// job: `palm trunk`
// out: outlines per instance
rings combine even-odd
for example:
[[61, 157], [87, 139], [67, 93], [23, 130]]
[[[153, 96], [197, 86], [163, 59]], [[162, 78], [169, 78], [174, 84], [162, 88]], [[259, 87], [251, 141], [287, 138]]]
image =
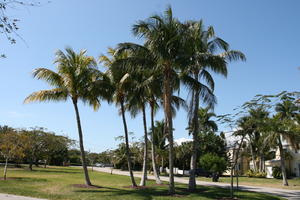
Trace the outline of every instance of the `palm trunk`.
[[252, 159], [254, 171], [257, 172], [257, 168], [256, 164], [255, 157], [252, 144], [252, 141], [250, 141], [250, 151]]
[[132, 186], [135, 187], [137, 186], [133, 175], [132, 167], [132, 163], [130, 155], [129, 143], [128, 136], [128, 132], [126, 120], [125, 115], [124, 103], [125, 102], [121, 101], [121, 106], [122, 118], [124, 127], [125, 137], [126, 153], [128, 165], [128, 169], [130, 174], [130, 178], [132, 183]]
[[[197, 151], [198, 143], [199, 125], [198, 116], [199, 102], [199, 98], [200, 92], [197, 88], [196, 90], [193, 90], [192, 104], [193, 113], [192, 124], [192, 133], [193, 137], [192, 148], [192, 153], [190, 167], [189, 186], [189, 190], [191, 191], [195, 191], [196, 187], [196, 174], [195, 174], [197, 166]], [[194, 77], [198, 82], [198, 73], [196, 73], [195, 72]]]
[[84, 172], [86, 185], [90, 186], [92, 185], [90, 180], [88, 172], [86, 159], [85, 154], [83, 142], [83, 135], [81, 125], [80, 117], [76, 99], [73, 99], [73, 104], [75, 109], [77, 124], [78, 127], [79, 141], [81, 156], [83, 170]]
[[153, 171], [155, 178], [157, 184], [162, 184], [162, 181], [161, 181], [157, 171], [156, 161], [155, 157], [156, 158], [155, 146], [153, 141], [154, 137], [153, 138], [154, 130], [154, 107], [153, 103], [150, 104], [151, 114], [151, 125], [152, 133], [151, 135], [152, 139], [151, 137], [152, 143], [151, 141], [151, 146], [152, 152], [151, 150], [152, 163]]
[[169, 66], [168, 68], [165, 72], [166, 75], [164, 81], [164, 93], [163, 95], [164, 111], [167, 128], [168, 139], [169, 143], [169, 192], [172, 196], [175, 192], [174, 181], [174, 170], [173, 172], [174, 164], [174, 155], [173, 142], [174, 144], [173, 137], [173, 128], [172, 119], [171, 100], [172, 91], [171, 86], [171, 74]]
[[4, 174], [4, 175], [3, 179], [6, 180], [7, 178], [7, 170], [8, 162], [8, 158], [6, 158], [5, 161]]
[[239, 153], [242, 146], [243, 142], [245, 136], [243, 135], [240, 143], [237, 150], [235, 158], [234, 155], [234, 149], [233, 152], [233, 158], [234, 160], [231, 166], [231, 175], [230, 173], [231, 178], [231, 182], [230, 193], [230, 197], [233, 198], [233, 192], [234, 194], [233, 187], [233, 172], [237, 164]]
[[142, 178], [141, 176], [140, 186], [144, 186], [146, 185], [147, 173], [147, 165], [148, 149], [148, 140], [147, 131], [146, 116], [145, 107], [143, 104], [142, 111], [143, 117], [144, 133], [144, 148], [143, 163]]
[[283, 186], [288, 186], [287, 176], [286, 171], [285, 161], [285, 157], [283, 148], [280, 136], [278, 136], [278, 142], [280, 155], [280, 159], [282, 174], [283, 182]]

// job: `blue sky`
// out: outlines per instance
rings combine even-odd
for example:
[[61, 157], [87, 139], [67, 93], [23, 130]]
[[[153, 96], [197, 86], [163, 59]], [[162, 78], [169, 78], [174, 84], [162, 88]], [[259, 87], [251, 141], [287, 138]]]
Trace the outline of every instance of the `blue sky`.
[[[55, 50], [70, 46], [76, 50], [87, 49], [89, 55], [97, 57], [102, 53], [106, 52], [107, 47], [114, 47], [117, 43], [129, 41], [142, 42], [131, 35], [131, 27], [137, 20], [144, 19], [152, 14], [162, 12], [168, 4], [172, 5], [174, 15], [183, 21], [192, 19], [196, 20], [203, 19], [205, 24], [214, 26], [216, 34], [230, 44], [232, 49], [241, 50], [246, 56], [248, 61], [244, 62], [229, 63], [229, 73], [227, 79], [218, 76], [214, 76], [216, 83], [215, 95], [219, 98], [215, 111], [218, 115], [232, 112], [232, 109], [250, 99], [258, 93], [271, 94], [286, 90], [290, 91], [299, 90], [300, 67], [300, 39], [299, 14], [300, 2], [291, 0], [264, 1], [258, 0], [245, 1], [235, 0], [229, 1], [209, 0], [175, 0], [171, 1], [159, 0], [84, 0], [52, 0], [52, 2], [38, 7], [10, 10], [9, 16], [21, 18], [19, 34], [25, 39], [26, 44], [19, 39], [15, 45], [9, 44], [2, 35], [0, 40], [2, 52], [6, 54], [7, 58], [0, 60], [0, 125], [7, 125], [26, 128], [36, 126], [41, 126], [57, 133], [66, 135], [77, 140], [77, 131], [74, 111], [71, 103], [36, 103], [24, 105], [22, 100], [33, 91], [49, 88], [46, 84], [40, 81], [32, 79], [31, 72], [34, 68], [43, 67], [55, 69], [53, 62]], [[80, 109], [86, 149], [98, 152], [114, 147], [120, 142], [115, 140], [116, 136], [123, 135], [122, 121], [115, 106], [103, 103], [99, 111], [95, 112], [89, 107], [80, 104]], [[188, 137], [185, 129], [187, 125], [186, 114], [182, 109], [174, 120], [175, 132], [175, 138]], [[130, 131], [134, 132], [136, 139], [141, 138], [143, 130], [141, 124], [142, 119], [140, 115], [133, 119], [128, 115], [128, 126]], [[162, 113], [158, 113], [157, 119], [162, 119]]]

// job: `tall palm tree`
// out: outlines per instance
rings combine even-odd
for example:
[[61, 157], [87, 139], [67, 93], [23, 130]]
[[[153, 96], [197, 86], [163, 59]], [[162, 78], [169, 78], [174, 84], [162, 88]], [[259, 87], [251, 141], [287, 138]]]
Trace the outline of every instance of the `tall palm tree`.
[[102, 86], [97, 83], [102, 74], [97, 69], [97, 64], [94, 58], [86, 55], [86, 50], [82, 50], [78, 53], [74, 52], [71, 48], [65, 48], [66, 53], [60, 50], [56, 51], [56, 58], [53, 64], [57, 64], [57, 72], [51, 70], [46, 68], [38, 68], [33, 71], [33, 77], [46, 81], [50, 86], [54, 87], [53, 89], [43, 90], [30, 94], [23, 102], [28, 103], [37, 101], [41, 102], [54, 101], [66, 101], [70, 98], [73, 104], [75, 111], [78, 131], [82, 165], [85, 177], [85, 181], [87, 185], [92, 185], [89, 177], [83, 141], [83, 135], [78, 105], [78, 101], [80, 100], [92, 106], [96, 111], [100, 105], [99, 99], [93, 95], [95, 91], [102, 87]]
[[141, 37], [145, 39], [145, 46], [147, 46], [153, 54], [159, 64], [153, 67], [157, 69], [157, 67], [163, 76], [163, 107], [165, 115], [166, 127], [169, 143], [169, 167], [170, 171], [169, 176], [169, 193], [173, 195], [175, 191], [174, 184], [174, 175], [173, 170], [174, 166], [173, 135], [173, 121], [172, 116], [171, 103], [172, 93], [177, 89], [174, 85], [174, 80], [178, 77], [177, 70], [183, 65], [180, 65], [181, 56], [184, 52], [181, 46], [182, 41], [180, 25], [179, 21], [173, 17], [172, 10], [170, 6], [165, 11], [163, 16], [158, 15], [154, 15], [143, 21], [137, 22], [133, 27], [133, 31], [134, 35]]
[[150, 84], [146, 83], [149, 79], [151, 74], [150, 75], [149, 70], [144, 69], [131, 74], [133, 89], [129, 95], [128, 101], [126, 107], [129, 111], [130, 111], [131, 115], [135, 117], [138, 112], [141, 111], [142, 113], [144, 132], [144, 145], [143, 162], [142, 175], [140, 183], [140, 186], [145, 186], [146, 184], [147, 175], [148, 147], [148, 138], [146, 114], [146, 105], [150, 98], [149, 89], [148, 85]]
[[181, 78], [185, 85], [189, 87], [191, 95], [189, 109], [189, 130], [193, 137], [193, 152], [191, 158], [191, 169], [189, 183], [189, 190], [192, 191], [196, 188], [195, 172], [197, 161], [197, 147], [199, 142], [196, 135], [200, 132], [199, 128], [198, 111], [200, 103], [200, 97], [203, 104], [206, 104], [212, 107], [216, 104], [216, 99], [213, 93], [215, 84], [212, 75], [209, 73], [212, 72], [227, 77], [227, 65], [228, 61], [237, 60], [245, 60], [245, 56], [239, 51], [229, 50], [229, 45], [223, 40], [215, 36], [214, 30], [212, 26], [209, 26], [206, 30], [202, 20], [198, 21], [189, 21], [184, 24], [185, 34], [186, 39], [185, 46], [186, 53], [189, 60], [189, 65], [183, 72]]
[[135, 181], [132, 169], [132, 162], [130, 149], [129, 147], [128, 130], [125, 113], [125, 104], [128, 100], [129, 96], [132, 92], [133, 87], [131, 78], [129, 73], [126, 72], [122, 66], [123, 65], [118, 65], [118, 60], [128, 58], [128, 52], [124, 52], [117, 55], [115, 49], [109, 47], [108, 52], [109, 56], [101, 55], [98, 60], [106, 67], [109, 69], [105, 72], [110, 78], [111, 86], [115, 87], [114, 88], [113, 100], [117, 106], [120, 106], [120, 111], [122, 118], [124, 129], [125, 139], [126, 155], [128, 164], [128, 168], [130, 175], [131, 182], [133, 187], [136, 187], [137, 185]]

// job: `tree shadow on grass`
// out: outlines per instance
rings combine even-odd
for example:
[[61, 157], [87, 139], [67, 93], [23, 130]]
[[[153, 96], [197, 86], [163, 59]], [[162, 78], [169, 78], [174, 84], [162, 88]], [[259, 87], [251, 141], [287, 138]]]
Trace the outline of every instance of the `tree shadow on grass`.
[[[151, 200], [161, 196], [169, 196], [168, 187], [150, 186], [149, 187], [140, 189], [126, 189], [107, 187], [102, 187], [98, 189], [87, 189], [75, 190], [75, 192], [84, 193], [98, 193], [112, 198], [117, 197], [129, 195], [137, 196], [143, 199], [147, 200]], [[176, 187], [176, 195], [169, 197], [172, 198], [178, 198], [187, 197], [200, 198], [217, 199], [221, 199], [225, 197], [229, 197], [231, 192], [227, 189], [214, 187], [201, 187], [192, 193], [188, 191], [185, 187]], [[239, 192], [235, 195], [238, 199], [242, 199], [261, 200], [261, 199], [268, 200], [279, 200], [280, 198], [275, 197], [264, 194], [260, 194], [251, 192]]]
[[23, 177], [8, 177], [7, 180], [1, 180], [1, 182], [10, 181], [15, 181], [27, 183], [25, 182], [32, 182], [30, 183], [35, 182], [45, 182], [49, 181], [47, 179], [39, 178]]
[[36, 168], [31, 171], [33, 172], [48, 173], [56, 173], [71, 174], [77, 174], [82, 173], [81, 171], [77, 171], [76, 169], [76, 171], [67, 169], [53, 168]]

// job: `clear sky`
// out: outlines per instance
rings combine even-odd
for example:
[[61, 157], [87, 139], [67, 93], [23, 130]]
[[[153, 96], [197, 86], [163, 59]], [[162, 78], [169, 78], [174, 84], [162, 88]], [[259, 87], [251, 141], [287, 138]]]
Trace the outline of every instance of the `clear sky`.
[[[46, 84], [41, 81], [32, 79], [31, 72], [34, 68], [43, 67], [54, 69], [53, 61], [55, 50], [70, 46], [77, 50], [86, 48], [89, 55], [97, 57], [102, 53], [106, 52], [107, 47], [114, 47], [117, 43], [129, 41], [142, 42], [134, 38], [131, 33], [131, 27], [137, 20], [144, 19], [152, 14], [162, 12], [169, 3], [172, 7], [174, 15], [183, 21], [192, 19], [196, 20], [203, 19], [205, 24], [214, 26], [216, 34], [230, 44], [232, 49], [240, 50], [247, 56], [247, 63], [238, 62], [229, 64], [229, 73], [227, 79], [215, 75], [216, 85], [215, 93], [218, 98], [218, 104], [214, 112], [218, 114], [232, 113], [232, 109], [250, 99], [258, 93], [271, 94], [286, 90], [290, 91], [299, 90], [300, 67], [300, 28], [299, 24], [300, 14], [300, 1], [292, 0], [250, 0], [246, 1], [236, 0], [229, 1], [213, 0], [175, 0], [171, 1], [161, 0], [52, 0], [51, 3], [38, 7], [10, 10], [10, 15], [21, 19], [19, 33], [25, 40], [27, 45], [19, 39], [15, 45], [11, 45], [1, 36], [1, 52], [5, 53], [8, 58], [0, 60], [0, 125], [6, 125], [26, 128], [36, 126], [41, 126], [60, 134], [64, 134], [74, 139], [78, 138], [74, 111], [71, 102], [59, 103], [35, 103], [24, 105], [22, 100], [33, 91], [49, 88]], [[115, 106], [103, 103], [99, 111], [95, 112], [88, 106], [80, 105], [80, 109], [86, 149], [98, 152], [114, 147], [120, 142], [115, 140], [116, 136], [123, 135], [123, 128], [121, 119]], [[188, 137], [185, 127], [187, 126], [186, 113], [181, 109], [174, 120], [175, 138]], [[142, 135], [142, 120], [140, 115], [133, 119], [128, 115], [128, 126], [138, 140]], [[160, 112], [155, 118], [162, 119], [162, 115]]]

